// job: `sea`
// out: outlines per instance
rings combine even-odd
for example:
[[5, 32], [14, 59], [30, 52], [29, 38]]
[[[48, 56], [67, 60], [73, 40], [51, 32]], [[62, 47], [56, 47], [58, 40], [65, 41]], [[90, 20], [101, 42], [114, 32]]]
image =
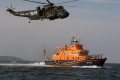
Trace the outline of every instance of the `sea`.
[[120, 80], [120, 64], [110, 63], [105, 63], [103, 67], [92, 66], [86, 67], [88, 66], [84, 66], [76, 67], [78, 66], [66, 67], [53, 67], [45, 65], [45, 63], [43, 62], [18, 62], [12, 61], [14, 62], [0, 62], [0, 80]]

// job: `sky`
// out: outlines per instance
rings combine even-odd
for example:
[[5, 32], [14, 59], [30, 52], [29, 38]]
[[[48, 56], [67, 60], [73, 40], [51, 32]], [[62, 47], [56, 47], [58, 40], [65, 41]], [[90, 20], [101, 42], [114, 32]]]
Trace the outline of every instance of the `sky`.
[[[36, 9], [37, 6], [41, 6], [41, 4], [39, 4], [28, 2], [21, 0], [0, 0], [0, 56], [12, 56], [24, 59], [24, 60], [37, 61], [44, 61], [45, 59], [42, 52], [45, 46], [47, 53], [45, 54], [51, 58], [53, 54], [53, 51], [55, 47], [60, 46], [64, 47], [64, 44], [70, 45], [71, 38], [74, 34], [77, 39], [81, 38], [80, 39], [80, 43], [83, 44], [83, 48], [87, 50], [89, 50], [89, 54], [104, 54], [103, 57], [107, 57], [107, 59], [106, 63], [120, 63], [120, 34], [120, 0], [81, 0], [69, 3], [60, 4], [70, 13], [70, 14], [68, 18], [62, 19], [58, 19], [53, 21], [45, 20], [42, 21], [38, 20], [31, 21], [31, 23], [28, 23], [29, 19], [28, 18], [18, 17], [11, 14], [6, 11], [6, 5], [8, 8], [12, 4], [13, 7], [16, 7], [15, 11], [19, 11], [32, 10]], [[70, 0], [50, 0], [51, 2], [56, 3], [64, 2]], [[44, 0], [36, 0], [34, 1], [47, 2]], [[78, 6], [76, 7], [66, 7], [68, 6]]]

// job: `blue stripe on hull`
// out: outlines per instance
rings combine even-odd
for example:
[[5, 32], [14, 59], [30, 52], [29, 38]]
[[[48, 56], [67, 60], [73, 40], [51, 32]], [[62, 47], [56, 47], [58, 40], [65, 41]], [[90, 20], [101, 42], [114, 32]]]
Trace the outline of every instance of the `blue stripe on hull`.
[[[92, 60], [94, 61], [90, 60], [89, 60], [81, 62], [74, 62], [75, 61], [73, 60], [62, 60], [58, 61], [60, 60], [55, 61], [51, 60], [52, 61], [45, 61], [45, 64], [48, 65], [56, 65], [54, 66], [60, 65], [58, 66], [63, 65], [65, 63], [69, 64], [71, 66], [93, 66], [94, 65], [99, 66], [103, 66], [104, 63], [106, 59], [102, 60]], [[69, 62], [73, 62], [73, 63], [67, 63]], [[65, 66], [66, 65], [64, 65], [64, 66]], [[68, 65], [67, 64], [67, 66], [68, 66]]]
[[88, 62], [81, 62], [75, 65], [76, 66], [93, 66], [94, 65], [99, 66], [103, 66], [104, 62], [105, 61], [92, 61]]

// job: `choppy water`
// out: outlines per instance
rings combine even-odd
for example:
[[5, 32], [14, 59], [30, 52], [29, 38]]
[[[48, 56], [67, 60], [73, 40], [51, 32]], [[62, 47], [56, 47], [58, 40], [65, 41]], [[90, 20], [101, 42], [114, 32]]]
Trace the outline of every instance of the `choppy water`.
[[94, 66], [89, 67], [83, 66], [85, 67], [74, 67], [76, 66], [69, 68], [58, 68], [47, 66], [45, 66], [44, 62], [36, 62], [32, 63], [0, 63], [0, 80], [120, 80], [120, 64], [110, 64], [106, 63], [103, 68], [98, 67]]

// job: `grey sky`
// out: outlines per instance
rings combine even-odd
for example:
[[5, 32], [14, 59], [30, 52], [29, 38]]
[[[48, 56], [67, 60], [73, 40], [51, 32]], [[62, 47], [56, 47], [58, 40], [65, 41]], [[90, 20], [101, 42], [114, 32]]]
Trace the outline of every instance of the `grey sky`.
[[[51, 21], [47, 20], [41, 21], [39, 20], [33, 21], [29, 24], [27, 18], [17, 17], [9, 14], [6, 10], [6, 6], [8, 6], [9, 7], [11, 3], [16, 7], [15, 11], [24, 10], [35, 9], [38, 4], [28, 3], [30, 2], [25, 2], [21, 0], [18, 1], [14, 0], [1, 0], [0, 3], [0, 56], [13, 56], [21, 58], [27, 60], [31, 60], [44, 61], [45, 59], [42, 54], [42, 50], [43, 50], [45, 45], [47, 51], [47, 55], [51, 57], [53, 51], [56, 46], [64, 46], [64, 44], [70, 44], [71, 36], [74, 34], [78, 39], [80, 36], [81, 44], [83, 44], [84, 49], [88, 49], [89, 50], [89, 54], [104, 54], [104, 56], [108, 58], [107, 63], [119, 63], [120, 59], [119, 60], [120, 52], [120, 9], [119, 11], [120, 5], [120, 1], [118, 0], [83, 0], [85, 1], [81, 0], [79, 2], [75, 2], [67, 4], [63, 4], [66, 5], [78, 6], [74, 8], [69, 7], [65, 7], [65, 8], [70, 14], [69, 18], [64, 19]], [[61, 2], [65, 0], [57, 1], [59, 0], [57, 0], [50, 0], [53, 2]], [[40, 0], [35, 0], [38, 1]]]

